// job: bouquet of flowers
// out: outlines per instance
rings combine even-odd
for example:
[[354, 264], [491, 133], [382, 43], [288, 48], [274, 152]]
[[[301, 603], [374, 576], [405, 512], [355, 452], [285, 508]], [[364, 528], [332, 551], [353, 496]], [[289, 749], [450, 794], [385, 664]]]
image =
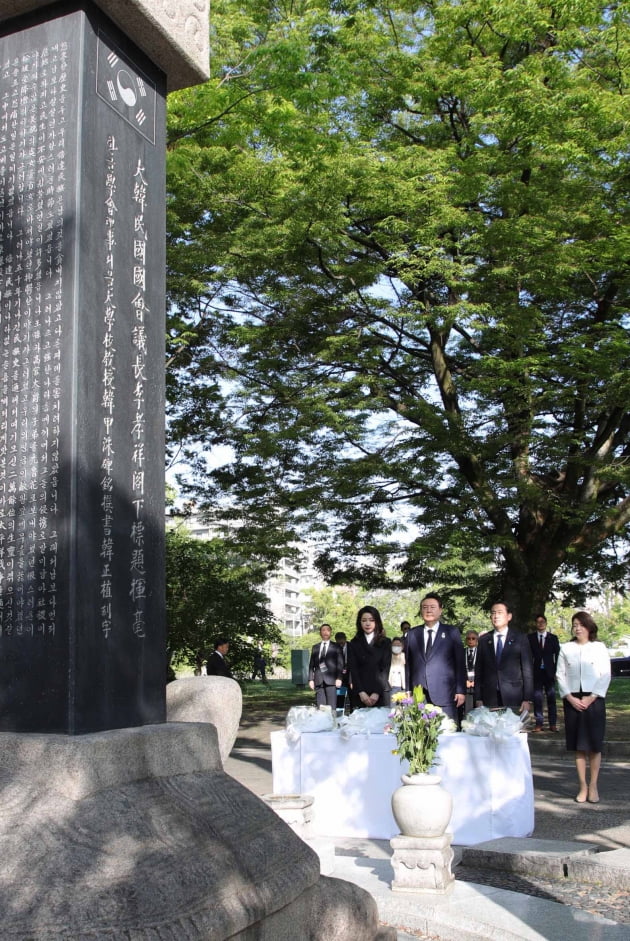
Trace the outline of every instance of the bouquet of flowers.
[[428, 773], [435, 761], [439, 737], [443, 732], [455, 730], [455, 724], [445, 715], [440, 707], [425, 702], [422, 688], [419, 686], [414, 688], [412, 697], [403, 692], [392, 696], [393, 708], [389, 715], [391, 722], [385, 727], [384, 732], [396, 734], [397, 747], [392, 753], [409, 762], [409, 774]]
[[287, 739], [293, 744], [299, 741], [302, 732], [309, 732], [332, 731], [336, 726], [336, 719], [330, 707], [302, 706], [294, 706], [289, 709], [286, 719]]
[[505, 740], [525, 730], [529, 721], [529, 715], [526, 711], [519, 717], [511, 709], [491, 710], [482, 706], [474, 709], [467, 714], [466, 718], [462, 723], [462, 730], [466, 733], [472, 735], [492, 738], [498, 741]]
[[357, 709], [349, 716], [340, 717], [338, 721], [338, 726], [340, 730], [340, 736], [343, 741], [348, 741], [353, 735], [360, 734], [364, 734], [368, 735], [372, 733], [382, 734], [384, 726], [388, 719], [390, 714], [389, 708], [381, 707], [371, 707], [373, 708]]

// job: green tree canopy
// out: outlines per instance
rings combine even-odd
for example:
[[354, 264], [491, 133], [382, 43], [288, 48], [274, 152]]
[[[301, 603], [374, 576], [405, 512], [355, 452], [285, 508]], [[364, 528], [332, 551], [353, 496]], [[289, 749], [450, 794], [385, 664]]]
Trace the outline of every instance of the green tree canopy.
[[[626, 5], [593, 0], [469, 0], [420, 3], [380, 0], [214, 0], [212, 81], [171, 97], [169, 113], [169, 387], [173, 442], [190, 442], [203, 500], [246, 519], [245, 534], [290, 532], [305, 527], [322, 540], [321, 568], [331, 580], [353, 577], [378, 585], [397, 561], [404, 586], [457, 583], [472, 602], [503, 594], [516, 608], [516, 622], [524, 626], [570, 574], [568, 599], [579, 599], [592, 572], [619, 584], [625, 571], [624, 537], [630, 517], [630, 345], [628, 336], [630, 140], [628, 87], [630, 34]], [[202, 452], [220, 443], [232, 446], [233, 460], [209, 473]]]
[[224, 539], [199, 540], [180, 529], [166, 529], [166, 579], [167, 647], [169, 664], [186, 664], [198, 667], [213, 652], [215, 636], [222, 635], [228, 638], [230, 643], [229, 661], [236, 676], [251, 671], [254, 651], [260, 640], [266, 645], [282, 643], [282, 635], [266, 605], [268, 600], [260, 587], [266, 573], [259, 567], [244, 564]]
[[413, 626], [419, 622], [420, 596], [408, 590], [374, 589], [368, 591], [356, 586], [339, 585], [306, 589], [306, 607], [312, 618], [313, 630], [317, 631], [322, 623], [326, 622], [330, 624], [334, 633], [343, 632], [350, 641], [356, 632], [357, 611], [365, 605], [371, 605], [377, 608], [381, 615], [386, 633], [390, 638], [400, 635], [400, 622], [407, 619]]

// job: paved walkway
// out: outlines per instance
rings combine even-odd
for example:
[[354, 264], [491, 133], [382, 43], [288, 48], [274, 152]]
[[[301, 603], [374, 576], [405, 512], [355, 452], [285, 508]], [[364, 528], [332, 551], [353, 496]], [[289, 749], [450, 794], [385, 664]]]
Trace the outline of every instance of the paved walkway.
[[[388, 841], [364, 840], [337, 840], [334, 847], [334, 876], [361, 884], [377, 899], [382, 922], [397, 926], [400, 938], [437, 938], [443, 941], [479, 941], [486, 938], [558, 941], [627, 941], [630, 936], [630, 891], [613, 886], [596, 886], [459, 865], [454, 868], [456, 880], [453, 892], [446, 898], [393, 895], [390, 887], [392, 872], [389, 860], [391, 853]], [[530, 735], [535, 792], [535, 839], [584, 842], [597, 845], [603, 850], [630, 849], [630, 815], [628, 809], [628, 786], [630, 782], [630, 760], [626, 748], [618, 748], [623, 760], [616, 759], [614, 746], [610, 748], [600, 776], [601, 803], [578, 805], [573, 800], [576, 793], [574, 763], [551, 737]], [[261, 723], [244, 723], [225, 770], [258, 795], [272, 793], [269, 732], [283, 727], [283, 715]]]

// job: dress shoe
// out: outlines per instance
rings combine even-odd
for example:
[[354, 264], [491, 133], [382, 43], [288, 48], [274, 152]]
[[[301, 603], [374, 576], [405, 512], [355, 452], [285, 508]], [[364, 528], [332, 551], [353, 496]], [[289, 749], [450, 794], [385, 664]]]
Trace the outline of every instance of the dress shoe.
[[558, 730], [557, 726], [550, 726], [550, 732], [557, 732]]
[[544, 731], [543, 730], [542, 726], [536, 726], [533, 731], [536, 733], [540, 733]]

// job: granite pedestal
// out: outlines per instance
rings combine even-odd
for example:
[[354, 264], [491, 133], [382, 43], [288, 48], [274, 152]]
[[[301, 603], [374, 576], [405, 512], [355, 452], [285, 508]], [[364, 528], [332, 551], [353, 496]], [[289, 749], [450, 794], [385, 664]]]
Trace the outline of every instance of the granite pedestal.
[[215, 728], [206, 724], [170, 723], [163, 725], [91, 734], [81, 737], [16, 733], [0, 733], [0, 831], [2, 938], [23, 941], [102, 939], [255, 939], [296, 941], [301, 925], [309, 927], [305, 937], [370, 941], [378, 936], [377, 906], [366, 892], [348, 883], [320, 876], [318, 856], [258, 798], [223, 772]]
[[451, 847], [452, 834], [446, 833], [440, 836], [419, 838], [400, 835], [392, 838], [390, 842], [393, 852], [391, 863], [394, 873], [394, 879], [391, 891], [398, 892], [432, 893], [445, 894], [452, 890], [454, 879], [451, 869], [453, 854]]

